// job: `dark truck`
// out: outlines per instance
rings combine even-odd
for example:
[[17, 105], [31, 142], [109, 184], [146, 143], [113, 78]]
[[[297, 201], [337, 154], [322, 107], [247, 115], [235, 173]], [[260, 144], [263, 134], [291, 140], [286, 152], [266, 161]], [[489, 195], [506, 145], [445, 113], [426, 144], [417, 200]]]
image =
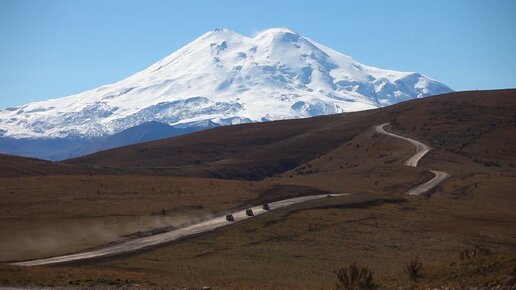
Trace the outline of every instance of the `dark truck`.
[[226, 216], [226, 220], [232, 222], [234, 222], [234, 218], [232, 214], [227, 214]]
[[264, 203], [262, 207], [263, 209], [268, 211], [269, 210], [270, 210], [269, 204], [268, 203]]
[[246, 215], [249, 216], [254, 216], [253, 210], [251, 209], [247, 209], [246, 211]]

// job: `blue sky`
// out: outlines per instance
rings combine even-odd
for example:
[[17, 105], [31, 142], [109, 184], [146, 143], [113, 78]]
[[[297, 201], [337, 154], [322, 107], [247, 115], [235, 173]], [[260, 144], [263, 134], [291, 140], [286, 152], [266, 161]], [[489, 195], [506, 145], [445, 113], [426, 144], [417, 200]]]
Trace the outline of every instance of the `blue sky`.
[[119, 80], [140, 70], [171, 53], [207, 31], [217, 27], [225, 27], [245, 35], [250, 35], [270, 27], [288, 27], [371, 66], [406, 71], [418, 71], [442, 82], [457, 90], [503, 88], [516, 87], [516, 0], [472, 0], [392, 1], [372, 0], [354, 1], [252, 0], [182, 1], [78, 0], [0, 0], [0, 109], [33, 101], [65, 96]]

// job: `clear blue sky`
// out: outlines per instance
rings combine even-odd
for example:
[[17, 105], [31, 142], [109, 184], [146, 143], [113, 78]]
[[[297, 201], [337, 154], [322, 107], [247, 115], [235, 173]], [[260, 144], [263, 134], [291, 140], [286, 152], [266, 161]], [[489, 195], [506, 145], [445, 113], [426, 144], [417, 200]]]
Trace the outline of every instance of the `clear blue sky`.
[[258, 31], [272, 27], [288, 27], [371, 66], [406, 71], [418, 71], [442, 82], [457, 90], [501, 88], [516, 87], [516, 0], [487, 0], [369, 1], [236, 0], [175, 1], [85, 0], [0, 0], [0, 109], [33, 101], [65, 96], [119, 80], [140, 70], [171, 53], [207, 31], [217, 27], [225, 27], [245, 35], [252, 35]]

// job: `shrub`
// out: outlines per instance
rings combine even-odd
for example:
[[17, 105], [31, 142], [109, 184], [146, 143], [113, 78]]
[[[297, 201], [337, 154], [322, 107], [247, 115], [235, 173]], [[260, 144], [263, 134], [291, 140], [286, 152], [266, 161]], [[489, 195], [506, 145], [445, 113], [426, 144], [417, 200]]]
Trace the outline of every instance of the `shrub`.
[[404, 265], [404, 269], [407, 274], [408, 275], [410, 280], [415, 281], [421, 276], [423, 268], [423, 264], [419, 258], [415, 257], [416, 258], [413, 258]]
[[480, 245], [476, 245], [471, 249], [466, 249], [460, 252], [459, 257], [461, 260], [468, 259], [478, 256], [486, 256], [491, 254], [491, 251], [485, 247], [484, 247]]
[[373, 277], [373, 271], [368, 267], [362, 267], [357, 265], [356, 263], [352, 263], [347, 267], [343, 267], [335, 271], [337, 277], [336, 290], [355, 290], [372, 289], [374, 288]]

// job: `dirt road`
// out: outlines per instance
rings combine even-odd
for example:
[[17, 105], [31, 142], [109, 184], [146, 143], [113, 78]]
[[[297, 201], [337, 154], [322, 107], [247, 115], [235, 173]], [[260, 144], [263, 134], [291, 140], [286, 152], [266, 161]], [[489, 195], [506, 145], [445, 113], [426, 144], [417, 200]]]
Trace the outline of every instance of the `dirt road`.
[[[85, 252], [48, 258], [12, 263], [12, 265], [25, 266], [36, 266], [62, 263], [109, 256], [131, 252], [145, 248], [177, 240], [189, 236], [210, 231], [222, 227], [230, 225], [236, 222], [242, 221], [254, 217], [246, 215], [246, 209], [233, 213], [235, 221], [231, 222], [227, 221], [225, 216], [216, 217], [205, 221], [182, 228], [151, 236], [136, 239], [99, 249]], [[273, 202], [269, 204], [270, 210], [274, 210], [295, 204], [328, 197], [327, 195], [316, 195], [312, 196], [306, 196], [294, 198]], [[251, 207], [255, 216], [269, 212], [265, 210], [261, 206]], [[342, 196], [347, 194], [333, 194], [332, 197]]]
[[376, 126], [376, 128], [377, 132], [397, 138], [405, 140], [415, 145], [416, 147], [416, 153], [404, 162], [404, 165], [413, 167], [417, 167], [419, 160], [430, 151], [430, 147], [423, 143], [413, 139], [391, 133], [385, 130], [385, 126], [389, 125], [391, 123], [386, 123]]
[[[423, 143], [419, 141], [392, 133], [385, 130], [385, 126], [389, 125], [389, 123], [385, 123], [375, 126], [376, 130], [378, 133], [405, 140], [415, 145], [416, 149], [416, 153], [404, 162], [404, 165], [412, 167], [417, 167], [419, 161], [430, 151], [430, 147]], [[413, 188], [406, 192], [407, 194], [412, 195], [419, 195], [427, 192], [438, 185], [447, 178], [451, 176], [449, 173], [441, 171], [429, 170], [429, 172], [433, 173], [434, 177], [428, 181]]]

